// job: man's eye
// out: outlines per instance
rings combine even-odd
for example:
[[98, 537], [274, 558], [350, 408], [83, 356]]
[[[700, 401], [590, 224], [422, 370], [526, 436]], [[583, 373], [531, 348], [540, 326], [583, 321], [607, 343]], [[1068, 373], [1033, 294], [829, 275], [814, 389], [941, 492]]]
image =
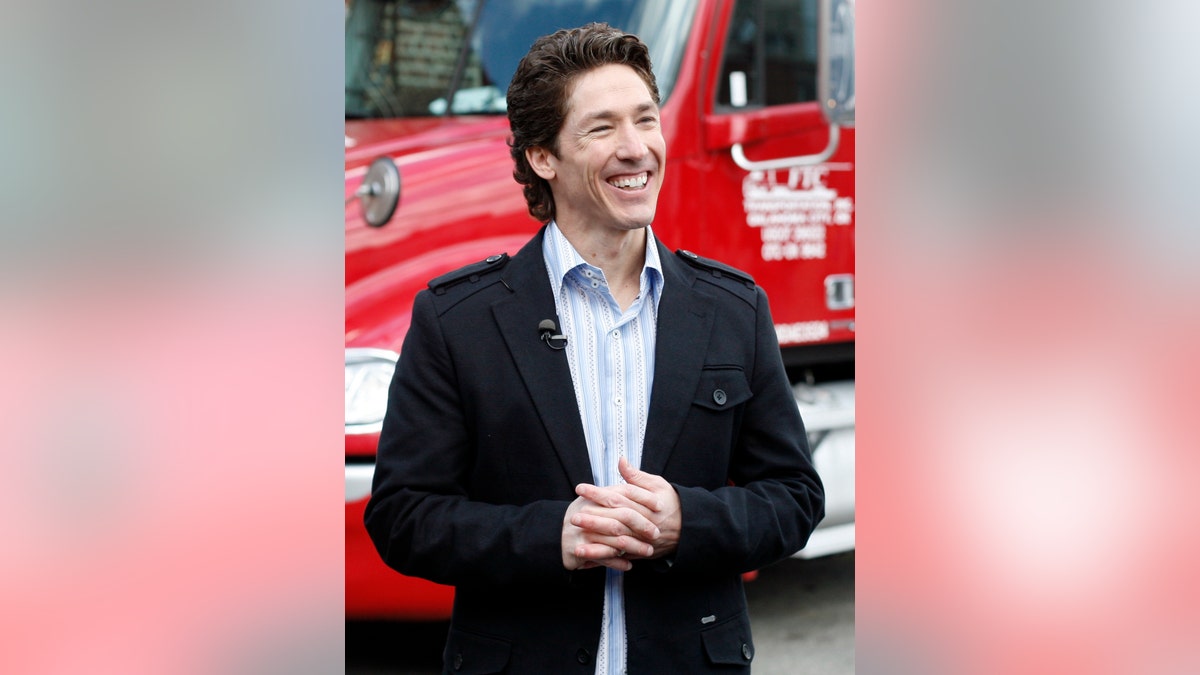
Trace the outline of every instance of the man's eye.
[[603, 125], [601, 126], [595, 127], [590, 130], [590, 133], [599, 133], [611, 129], [611, 127], [607, 125]]

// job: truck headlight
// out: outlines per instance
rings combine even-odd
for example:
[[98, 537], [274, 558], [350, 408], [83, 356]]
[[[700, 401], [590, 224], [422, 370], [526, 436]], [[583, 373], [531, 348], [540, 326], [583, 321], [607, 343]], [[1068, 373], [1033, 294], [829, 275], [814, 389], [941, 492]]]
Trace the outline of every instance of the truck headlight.
[[398, 359], [398, 354], [389, 350], [360, 348], [347, 348], [345, 354], [345, 425], [347, 434], [375, 433], [381, 429], [387, 404], [388, 390]]

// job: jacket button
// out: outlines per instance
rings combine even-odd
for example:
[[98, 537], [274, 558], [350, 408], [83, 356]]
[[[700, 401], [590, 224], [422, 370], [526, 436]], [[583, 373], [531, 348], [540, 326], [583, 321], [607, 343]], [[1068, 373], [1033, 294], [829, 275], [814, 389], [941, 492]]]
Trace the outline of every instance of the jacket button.
[[503, 257], [500, 255], [492, 255], [485, 259], [485, 263], [492, 264], [499, 261]]
[[461, 652], [455, 654], [453, 661], [453, 667], [456, 671], [461, 669], [463, 662], [463, 656]]
[[585, 665], [589, 663], [590, 659], [590, 652], [584, 648], [580, 648], [577, 652], [577, 661], [581, 664]]
[[748, 643], [742, 643], [742, 654], [744, 658], [748, 661], [752, 659], [753, 651]]
[[680, 250], [679, 252], [683, 255], [689, 258], [693, 259], [697, 259], [698, 255], [688, 250]]
[[726, 403], [727, 397], [726, 393], [721, 389], [716, 389], [713, 393], [713, 398], [714, 402], [718, 405], [723, 405]]

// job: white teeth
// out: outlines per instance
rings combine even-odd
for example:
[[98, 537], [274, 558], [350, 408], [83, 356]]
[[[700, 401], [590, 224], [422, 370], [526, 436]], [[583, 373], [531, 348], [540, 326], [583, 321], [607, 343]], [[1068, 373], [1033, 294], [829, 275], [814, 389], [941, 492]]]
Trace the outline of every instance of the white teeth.
[[613, 186], [621, 188], [640, 188], [645, 186], [648, 181], [648, 173], [643, 173], [636, 176], [607, 181]]

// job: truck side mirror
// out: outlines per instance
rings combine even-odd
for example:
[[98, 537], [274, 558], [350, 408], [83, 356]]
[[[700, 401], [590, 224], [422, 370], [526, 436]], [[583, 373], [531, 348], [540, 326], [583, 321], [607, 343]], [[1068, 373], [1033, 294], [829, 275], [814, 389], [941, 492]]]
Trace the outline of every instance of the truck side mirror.
[[818, 13], [819, 29], [818, 97], [822, 104], [821, 109], [827, 121], [832, 125], [853, 126], [855, 115], [855, 53], [854, 0], [820, 0]]
[[382, 227], [391, 219], [397, 207], [401, 191], [401, 179], [399, 171], [393, 160], [387, 156], [380, 156], [372, 162], [365, 175], [362, 183], [352, 198], [358, 198], [365, 222], [372, 227]]

